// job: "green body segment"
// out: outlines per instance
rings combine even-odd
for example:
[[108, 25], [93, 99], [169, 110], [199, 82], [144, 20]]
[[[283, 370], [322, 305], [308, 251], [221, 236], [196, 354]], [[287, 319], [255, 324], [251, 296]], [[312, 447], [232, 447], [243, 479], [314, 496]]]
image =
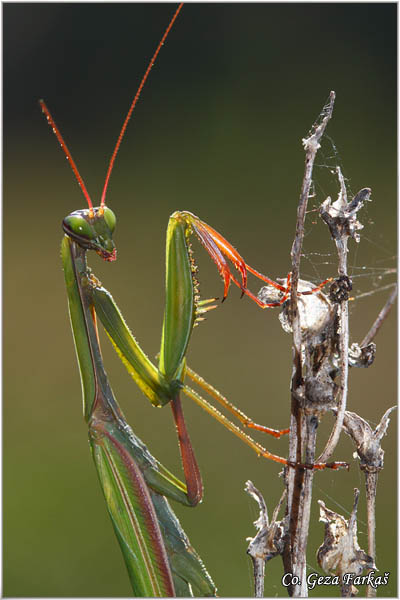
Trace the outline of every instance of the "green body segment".
[[143, 476], [138, 466], [125, 445], [120, 443], [103, 425], [91, 428], [90, 433], [91, 448], [110, 516], [125, 559], [133, 590], [136, 596], [155, 597], [175, 596], [169, 563], [155, 511]]
[[180, 590], [185, 586], [190, 585], [194, 596], [207, 597], [214, 597], [216, 594], [216, 588], [201, 559], [191, 544], [186, 534], [183, 530], [175, 514], [172, 510], [169, 503], [165, 497], [154, 493], [150, 488], [150, 492], [157, 515], [160, 527], [169, 559], [177, 597], [181, 595]]
[[[108, 292], [99, 286], [86, 264], [86, 250], [65, 236], [62, 243], [62, 255], [68, 295], [71, 322], [82, 382], [85, 418], [88, 423], [90, 444], [109, 513], [125, 560], [135, 595], [145, 597], [188, 596], [193, 592], [201, 596], [215, 596], [215, 587], [202, 562], [190, 544], [165, 496], [187, 505], [186, 486], [173, 475], [154, 458], [128, 425], [113, 395], [103, 366], [94, 315], [94, 310], [103, 322], [120, 355], [128, 355], [134, 364], [135, 380], [139, 380], [139, 386], [156, 405], [165, 404], [172, 386], [147, 358], [137, 344]], [[174, 372], [180, 372], [178, 364]]]
[[77, 277], [81, 273], [85, 271], [86, 264], [84, 259], [77, 258], [74, 262], [71, 257], [71, 242], [67, 236], [64, 236], [61, 246], [61, 256], [63, 264], [66, 286], [68, 296], [69, 312], [71, 324], [80, 373], [80, 377], [82, 386], [83, 408], [85, 420], [88, 421], [92, 408], [93, 402], [95, 395], [95, 381], [92, 363], [92, 360], [85, 317], [79, 293]]
[[167, 231], [166, 248], [166, 298], [160, 355], [159, 368], [169, 382], [174, 382], [178, 386], [182, 379], [182, 373], [184, 369], [184, 361], [189, 341], [194, 325], [196, 316], [195, 299], [195, 292], [193, 278], [193, 267], [187, 240], [188, 234], [187, 224], [181, 219], [179, 213], [175, 212], [170, 218]]

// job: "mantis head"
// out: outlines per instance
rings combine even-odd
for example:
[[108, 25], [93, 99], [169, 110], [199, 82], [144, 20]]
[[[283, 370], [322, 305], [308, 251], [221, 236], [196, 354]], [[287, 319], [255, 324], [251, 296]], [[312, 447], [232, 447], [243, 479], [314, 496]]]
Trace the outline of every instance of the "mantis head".
[[83, 248], [89, 250], [93, 250], [102, 257], [105, 261], [112, 261], [116, 260], [116, 248], [112, 236], [116, 226], [116, 217], [112, 210], [107, 207], [96, 207], [81, 210], [77, 210], [65, 217], [62, 223], [63, 230], [69, 237]]
[[88, 209], [77, 210], [65, 217], [62, 223], [63, 230], [69, 237], [79, 245], [86, 250], [95, 250], [105, 261], [112, 261], [116, 260], [116, 249], [112, 237], [116, 224], [116, 217], [112, 210], [105, 206], [105, 196], [112, 167], [116, 152], [114, 152], [107, 175], [100, 206], [94, 207], [82, 178], [60, 132], [43, 100], [41, 100], [40, 105], [68, 160], [84, 195], [88, 203]]

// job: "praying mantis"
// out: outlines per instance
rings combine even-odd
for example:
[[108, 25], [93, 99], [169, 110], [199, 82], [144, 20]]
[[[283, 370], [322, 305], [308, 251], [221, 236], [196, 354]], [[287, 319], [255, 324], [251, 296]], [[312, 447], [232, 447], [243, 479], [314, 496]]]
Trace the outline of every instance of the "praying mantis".
[[[246, 264], [234, 247], [219, 233], [189, 211], [176, 211], [170, 218], [167, 231], [166, 254], [166, 301], [158, 366], [151, 362], [132, 335], [112, 297], [92, 273], [86, 262], [87, 251], [93, 250], [109, 263], [116, 259], [116, 250], [113, 240], [116, 217], [105, 201], [110, 176], [121, 141], [148, 74], [180, 10], [180, 5], [168, 26], [145, 73], [123, 125], [110, 161], [100, 205], [93, 207], [89, 194], [67, 147], [45, 103], [40, 102], [43, 111], [67, 157], [88, 203], [88, 208], [74, 211], [63, 220], [64, 235], [61, 251], [68, 297], [70, 317], [82, 383], [85, 419], [88, 425], [90, 446], [111, 519], [123, 554], [135, 595], [144, 597], [185, 596], [191, 595], [212, 596], [216, 593], [215, 585], [172, 511], [166, 498], [175, 500], [187, 506], [194, 506], [201, 501], [203, 492], [202, 480], [184, 420], [180, 393], [187, 395], [249, 445], [257, 454], [291, 467], [324, 468], [334, 464], [296, 465], [269, 452], [221, 414], [194, 390], [185, 384], [185, 376], [189, 377], [224, 406], [246, 426], [261, 430], [278, 438], [289, 430], [275, 430], [256, 424], [186, 365], [186, 353], [193, 329], [214, 306], [215, 299], [200, 300], [195, 266], [189, 239], [194, 232], [215, 263], [224, 283], [223, 300], [227, 297], [231, 282], [262, 308], [282, 305], [290, 295], [290, 273], [284, 285], [278, 284]], [[111, 389], [103, 364], [97, 328], [98, 319], [102, 323], [117, 353], [140, 389], [154, 406], [171, 405], [177, 429], [186, 485], [180, 481], [154, 458], [128, 425]], [[247, 273], [253, 274], [276, 289], [280, 299], [269, 303], [262, 302], [247, 287]], [[227, 260], [233, 263], [240, 275], [238, 279], [231, 271]], [[314, 294], [323, 284], [306, 292]]]

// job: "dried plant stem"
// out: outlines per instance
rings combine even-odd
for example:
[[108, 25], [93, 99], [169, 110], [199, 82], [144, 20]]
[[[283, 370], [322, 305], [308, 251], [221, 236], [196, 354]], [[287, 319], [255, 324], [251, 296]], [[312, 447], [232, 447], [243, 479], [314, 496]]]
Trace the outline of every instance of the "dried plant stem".
[[265, 569], [265, 562], [262, 558], [258, 558], [253, 560], [253, 565], [254, 587], [254, 598], [264, 598], [264, 591]]
[[[303, 573], [301, 587], [298, 594], [293, 593], [293, 596], [298, 596], [303, 597], [308, 595], [306, 583], [306, 556], [310, 517], [312, 494], [312, 486], [315, 471], [312, 470], [302, 471], [300, 481], [302, 481], [302, 486], [298, 490], [296, 495], [299, 499], [296, 510], [297, 520], [297, 539], [292, 537], [291, 546], [297, 550], [293, 558], [293, 574], [299, 573]], [[314, 463], [315, 459], [316, 433], [317, 433], [318, 421], [314, 416], [306, 415], [304, 419], [305, 421], [305, 445], [306, 449], [305, 456], [305, 461], [308, 465]]]
[[[252, 544], [254, 547], [257, 535], [255, 539], [250, 539], [251, 543], [247, 551], [251, 558], [253, 563], [254, 589], [254, 594], [256, 598], [264, 598], [265, 563], [265, 554], [263, 545], [260, 549], [257, 544], [256, 550], [252, 551]], [[250, 480], [246, 482], [245, 490], [259, 503], [260, 515], [257, 524], [258, 531], [267, 529], [269, 525], [268, 513], [265, 501], [262, 495]]]
[[381, 311], [373, 324], [361, 343], [360, 346], [363, 347], [372, 342], [379, 330], [390, 311], [396, 299], [397, 295], [397, 284], [395, 287]]
[[[297, 295], [302, 245], [304, 236], [304, 223], [312, 180], [312, 175], [315, 157], [320, 146], [320, 140], [332, 115], [335, 97], [335, 93], [331, 91], [328, 104], [324, 107], [321, 118], [309, 137], [303, 141], [306, 155], [304, 175], [297, 213], [296, 231], [291, 253], [292, 265], [291, 298], [290, 310], [293, 332], [293, 368], [291, 384], [291, 410], [289, 448], [289, 460], [300, 464], [304, 445], [306, 449], [306, 460], [314, 461], [316, 429], [315, 424], [310, 425], [299, 402], [298, 391], [303, 383], [302, 370], [302, 340]], [[289, 572], [298, 577], [302, 584], [288, 587], [289, 595], [296, 597], [307, 597], [306, 574], [306, 552], [312, 490], [313, 471], [306, 471], [298, 469], [288, 469], [287, 474], [287, 490], [288, 494], [287, 509], [287, 514], [289, 522], [289, 529], [284, 546], [283, 557], [285, 572]]]
[[[360, 493], [356, 487], [354, 490], [354, 499], [353, 508], [350, 517], [348, 525], [348, 529], [351, 536], [357, 531], [357, 512]], [[353, 597], [353, 588], [352, 583], [345, 583], [342, 578], [341, 587], [341, 597]], [[342, 577], [345, 574], [341, 573]]]
[[[340, 377], [338, 399], [337, 415], [335, 424], [324, 450], [318, 459], [318, 462], [326, 462], [333, 453], [337, 445], [342, 430], [345, 410], [347, 405], [348, 383], [348, 368], [349, 326], [348, 305], [348, 301], [344, 300], [340, 303], [339, 326]], [[338, 275], [347, 277], [347, 247], [348, 235], [345, 231], [340, 235], [335, 238], [338, 256]], [[343, 176], [340, 167], [337, 167], [337, 172], [340, 185], [340, 203], [344, 208], [347, 204], [347, 194]]]
[[[367, 513], [368, 537], [368, 553], [373, 559], [375, 562], [376, 552], [376, 520], [375, 513], [376, 497], [378, 476], [378, 472], [369, 472], [365, 471], [366, 481], [366, 491]], [[371, 598], [376, 597], [376, 588], [368, 584], [366, 596]]]

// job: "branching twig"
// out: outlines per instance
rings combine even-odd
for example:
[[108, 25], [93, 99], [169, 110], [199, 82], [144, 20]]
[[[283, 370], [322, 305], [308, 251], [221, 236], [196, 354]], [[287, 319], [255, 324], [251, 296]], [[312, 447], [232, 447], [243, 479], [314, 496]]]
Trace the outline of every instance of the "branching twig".
[[397, 295], [397, 285], [396, 285], [385, 305], [380, 312], [378, 316], [368, 332], [359, 346], [363, 347], [372, 342], [390, 311], [396, 299]]
[[[322, 205], [320, 211], [321, 217], [327, 224], [337, 247], [338, 259], [338, 277], [348, 281], [347, 270], [347, 241], [350, 236], [358, 242], [361, 238], [357, 232], [363, 227], [355, 217], [365, 201], [369, 200], [371, 191], [369, 188], [364, 188], [348, 203], [344, 179], [339, 166], [337, 171], [340, 187], [338, 200], [332, 204], [329, 197]], [[345, 295], [340, 302], [339, 345], [340, 365], [339, 363], [340, 375], [337, 416], [336, 421], [325, 448], [317, 462], [326, 462], [334, 452], [342, 430], [344, 415], [347, 403], [348, 381], [348, 368], [349, 359], [348, 355], [349, 339], [348, 310], [348, 299]]]

